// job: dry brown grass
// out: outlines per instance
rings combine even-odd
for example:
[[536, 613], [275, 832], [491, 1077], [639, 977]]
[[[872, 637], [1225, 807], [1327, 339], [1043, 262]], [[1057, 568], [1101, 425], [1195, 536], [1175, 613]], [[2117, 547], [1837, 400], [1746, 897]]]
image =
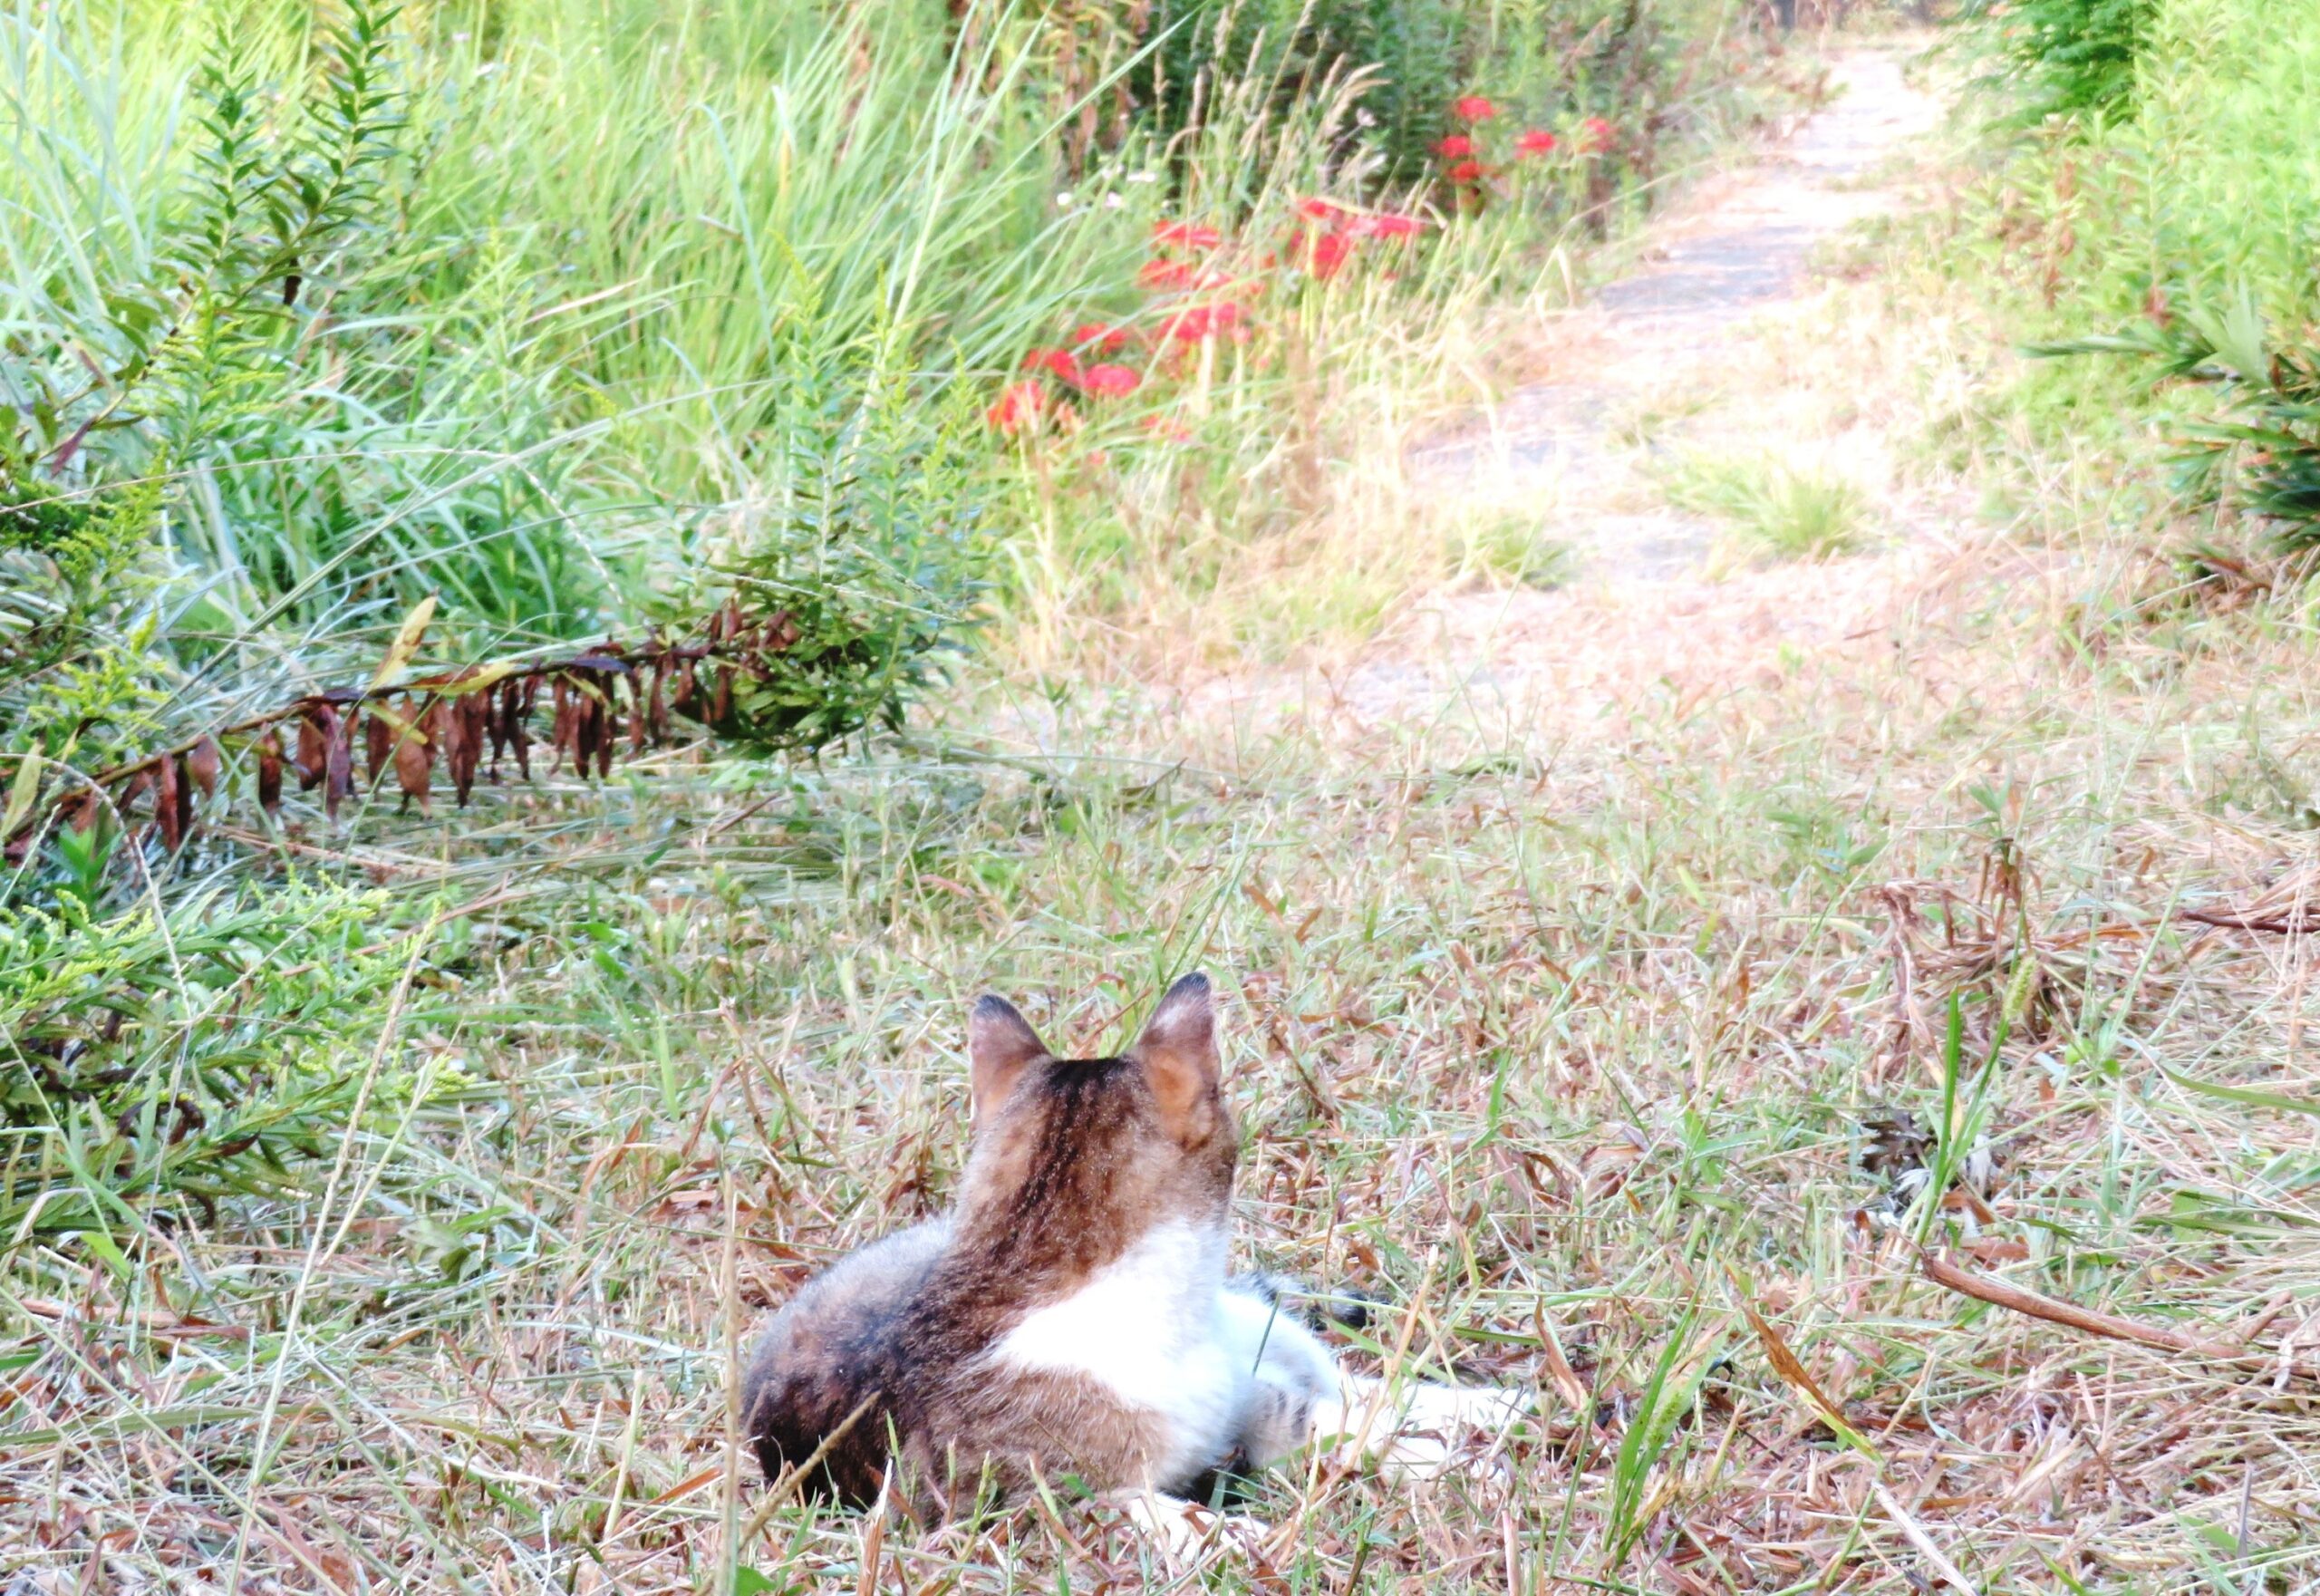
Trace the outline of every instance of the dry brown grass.
[[[1066, 721], [1058, 740], [1103, 759], [1018, 752], [1039, 779], [957, 762], [840, 779], [820, 798], [858, 824], [834, 891], [798, 891], [797, 840], [757, 819], [604, 890], [625, 943], [611, 967], [512, 936], [477, 962], [455, 1009], [393, 1044], [457, 1054], [475, 1084], [422, 1110], [400, 1139], [356, 1142], [334, 1199], [179, 1236], [128, 1276], [46, 1253], [10, 1383], [6, 1481], [22, 1589], [225, 1583], [238, 1559], [249, 1588], [700, 1589], [730, 1557], [786, 1581], [858, 1581], [865, 1525], [786, 1507], [744, 1548], [728, 1539], [756, 1492], [730, 1474], [723, 1386], [743, 1324], [825, 1257], [940, 1203], [960, 1156], [959, 1014], [983, 983], [1026, 994], [1039, 1022], [1090, 1045], [1118, 1035], [1165, 972], [1200, 962], [1235, 990], [1234, 1088], [1250, 1136], [1240, 1227], [1245, 1255], [1318, 1282], [1378, 1289], [1414, 1319], [1421, 1364], [1538, 1388], [1547, 1417], [1516, 1453], [1516, 1489], [1413, 1493], [1359, 1479], [1276, 1483], [1253, 1505], [1282, 1529], [1268, 1566], [1229, 1562], [1208, 1577], [1226, 1588], [1385, 1588], [1891, 1589], [1941, 1578], [1928, 1543], [1983, 1589], [2084, 1585], [2307, 1584], [2315, 1450], [2312, 1115], [2202, 1094], [2195, 1081], [2311, 1098], [2309, 959], [2302, 941], [2184, 923], [2185, 905], [2269, 904], [2311, 846], [2249, 775], [2246, 706], [2285, 750], [2320, 727], [2295, 667], [2309, 643], [2285, 614], [2198, 625], [2195, 651], [2128, 634], [2092, 670], [1997, 565], [1861, 649], [1690, 705], [1644, 691], [1595, 737], [1474, 754], [1468, 735], [1309, 726], [1335, 744], [1235, 747], [1183, 726]], [[2276, 1357], [2265, 1369], [2165, 1355], [1967, 1302], [1923, 1281], [1880, 1179], [1853, 1167], [1862, 1122], [1892, 1107], [1941, 1122], [1948, 996], [1960, 993], [1968, 1085], [2013, 992], [1985, 1108], [1997, 1174], [1931, 1222], [1972, 1267], [2070, 1301]], [[936, 1535], [885, 1528], [878, 1588], [1044, 1589], [1143, 1577], [1126, 1536], [1068, 1503]], [[1743, 1316], [1744, 1293], [1876, 1457], [1846, 1447]], [[1582, 1412], [1553, 1369], [1549, 1339], [1568, 1356]], [[1155, 787], [1139, 757], [1192, 760]], [[1917, 883], [1904, 935], [1889, 882]], [[735, 901], [680, 888], [725, 872]]]
[[[0, 1290], [0, 1590], [597, 1591], [807, 1590], [1124, 1590], [1178, 1583], [1101, 1512], [1064, 1500], [934, 1533], [782, 1505], [761, 1523], [726, 1398], [747, 1326], [825, 1259], [942, 1203], [962, 1151], [964, 1005], [986, 985], [1011, 992], [1059, 1043], [1116, 1042], [1170, 975], [1205, 966], [1229, 996], [1232, 1089], [1246, 1130], [1239, 1255], [1325, 1285], [1378, 1291], [1419, 1368], [1536, 1388], [1542, 1417], [1513, 1451], [1512, 1477], [1416, 1492], [1356, 1476], [1271, 1481], [1248, 1506], [1278, 1533], [1181, 1583], [1262, 1591], [2306, 1591], [2320, 1586], [2320, 1125], [2310, 939], [2185, 920], [2187, 907], [2301, 914], [2320, 766], [2310, 615], [2293, 593], [2156, 603], [2135, 479], [2104, 459], [2039, 456], [1989, 420], [1912, 491], [2004, 486], [2033, 510], [1861, 563], [1739, 578], [1676, 624], [1615, 595], [1579, 595], [1520, 641], [1541, 685], [1480, 712], [1414, 666], [1419, 713], [1377, 715], [1350, 693], [1204, 691], [1192, 674], [1108, 689], [1029, 670], [984, 681], [895, 763], [772, 776], [742, 795], [639, 796], [627, 837], [575, 852], [552, 935], [519, 905], [478, 931], [448, 991], [416, 987], [398, 1032], [355, 1059], [439, 1057], [463, 1074], [401, 1119], [353, 1138], [309, 1200], [157, 1231], [134, 1259], [70, 1244], [20, 1249]], [[2241, 1354], [2186, 1357], [1982, 1304], [1923, 1277], [1916, 1235], [1979, 1275]], [[1860, 1161], [1872, 1123], [1905, 1112], [1990, 1164], [1914, 1207]], [[1894, 367], [1893, 413], [1958, 401], [1958, 371]], [[1800, 635], [1774, 623], [1817, 605], [1855, 620]]]

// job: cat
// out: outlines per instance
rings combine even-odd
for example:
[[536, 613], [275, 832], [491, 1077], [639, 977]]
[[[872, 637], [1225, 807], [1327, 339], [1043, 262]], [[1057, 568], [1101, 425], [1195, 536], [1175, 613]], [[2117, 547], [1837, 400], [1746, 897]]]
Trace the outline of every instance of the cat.
[[1008, 1497], [1045, 1483], [1115, 1496], [1144, 1524], [1171, 1536], [1202, 1519], [1189, 1501], [1221, 1474], [1252, 1474], [1321, 1442], [1348, 1460], [1367, 1454], [1397, 1474], [1431, 1478], [1450, 1465], [1464, 1438], [1502, 1436], [1529, 1403], [1520, 1393], [1434, 1385], [1396, 1388], [1348, 1372], [1263, 1278], [1227, 1276], [1227, 1219], [1239, 1136], [1223, 1093], [1212, 991], [1205, 977], [1192, 973], [1169, 988], [1136, 1045], [1116, 1059], [1058, 1059], [1004, 999], [983, 996], [968, 1026], [972, 1110], [969, 1160], [954, 1210], [851, 1253], [807, 1283], [762, 1331], [743, 1377], [743, 1421], [768, 1481], [802, 1469], [807, 1487], [856, 1505], [877, 1499], [894, 1473], [909, 1508], [949, 1517], [988, 1489]]

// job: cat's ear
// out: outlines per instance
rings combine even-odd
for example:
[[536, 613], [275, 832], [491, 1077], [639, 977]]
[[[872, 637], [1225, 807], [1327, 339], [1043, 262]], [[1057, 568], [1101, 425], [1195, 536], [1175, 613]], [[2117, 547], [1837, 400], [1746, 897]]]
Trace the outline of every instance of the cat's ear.
[[1211, 1132], [1221, 1073], [1212, 990], [1206, 976], [1196, 972], [1179, 979], [1165, 993], [1138, 1041], [1127, 1055], [1142, 1068], [1166, 1127], [1180, 1143], [1191, 1146]]
[[971, 1014], [968, 1032], [973, 1122], [978, 1130], [1004, 1101], [1028, 1067], [1049, 1057], [1049, 1050], [1021, 1014], [1003, 998], [987, 993], [977, 1001]]

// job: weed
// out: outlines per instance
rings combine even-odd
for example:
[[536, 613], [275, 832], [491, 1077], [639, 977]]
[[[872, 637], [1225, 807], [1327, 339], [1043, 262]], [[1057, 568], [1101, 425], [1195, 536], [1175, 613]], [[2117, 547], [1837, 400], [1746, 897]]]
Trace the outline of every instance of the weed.
[[1478, 582], [1493, 586], [1556, 587], [1569, 579], [1574, 561], [1570, 546], [1547, 535], [1535, 514], [1518, 510], [1476, 517], [1453, 528], [1447, 540], [1455, 580]]
[[2290, 344], [2269, 352], [2267, 329], [2250, 299], [2244, 295], [2220, 313], [2196, 305], [2122, 334], [2040, 346], [2036, 353], [2051, 355], [2104, 353], [2140, 356], [2154, 363], [2156, 382], [2188, 382], [2218, 388], [2231, 420], [2179, 423], [2183, 448], [2176, 458], [2176, 487], [2190, 503], [2206, 508], [2228, 498], [2236, 508], [2273, 525], [2278, 548], [2298, 554], [2320, 546], [2320, 348]]
[[1695, 456], [1678, 461], [1661, 479], [1669, 504], [1687, 513], [1713, 517], [1725, 526], [1738, 556], [1745, 560], [1822, 560], [1854, 552], [1862, 546], [1868, 506], [1860, 488], [1845, 479], [1771, 459]]

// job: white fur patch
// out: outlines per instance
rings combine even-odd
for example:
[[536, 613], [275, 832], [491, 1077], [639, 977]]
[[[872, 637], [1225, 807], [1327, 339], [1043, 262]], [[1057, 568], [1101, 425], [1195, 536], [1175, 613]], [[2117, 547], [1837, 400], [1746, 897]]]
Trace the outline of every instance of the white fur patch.
[[1154, 1487], [1180, 1485], [1225, 1456], [1234, 1441], [1253, 1373], [1223, 1331], [1224, 1237], [1221, 1228], [1168, 1220], [1152, 1228], [1071, 1295], [1033, 1311], [1000, 1340], [990, 1355], [1004, 1368], [1082, 1376], [1108, 1389], [1123, 1405], [1162, 1417], [1170, 1440], [1152, 1463]]

